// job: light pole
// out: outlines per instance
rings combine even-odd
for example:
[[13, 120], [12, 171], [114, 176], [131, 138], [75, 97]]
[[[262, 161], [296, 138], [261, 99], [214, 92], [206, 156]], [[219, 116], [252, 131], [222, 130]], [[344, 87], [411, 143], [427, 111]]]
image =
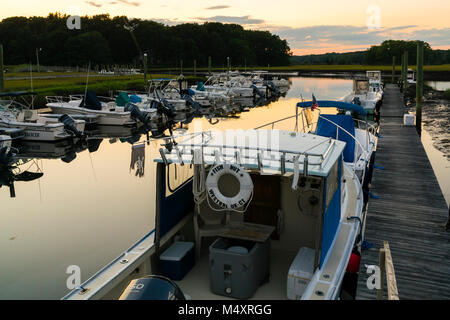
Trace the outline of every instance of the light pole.
[[42, 51], [42, 48], [36, 48], [36, 54], [37, 64], [38, 74], [40, 71], [39, 56], [39, 52]]

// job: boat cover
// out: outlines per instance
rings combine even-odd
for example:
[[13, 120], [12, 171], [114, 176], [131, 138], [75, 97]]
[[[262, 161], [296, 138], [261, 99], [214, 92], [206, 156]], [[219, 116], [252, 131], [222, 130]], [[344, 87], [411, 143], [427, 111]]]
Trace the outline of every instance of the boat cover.
[[[366, 115], [366, 111], [362, 106], [350, 103], [338, 101], [337, 101], [318, 100], [320, 101], [317, 101], [319, 108], [336, 108], [342, 110], [349, 111], [353, 111], [358, 113], [364, 116]], [[301, 102], [297, 104], [297, 107], [304, 108], [308, 108], [312, 106], [312, 101], [304, 101], [306, 102]]]
[[140, 103], [142, 102], [142, 98], [138, 97], [140, 96], [135, 95], [131, 95], [130, 98], [130, 102], [133, 103]]
[[122, 107], [123, 107], [130, 102], [130, 98], [126, 92], [119, 92], [118, 96], [116, 98], [115, 102], [117, 106]]
[[81, 102], [80, 106], [81, 108], [85, 108], [93, 110], [101, 110], [102, 108], [101, 103], [95, 94], [95, 93], [89, 90], [88, 89], [85, 96]]
[[[353, 137], [355, 137], [355, 129], [353, 120], [350, 115], [325, 115], [321, 115], [318, 122], [316, 134], [324, 137], [328, 137], [342, 141], [347, 142], [343, 153], [345, 162], [353, 162], [355, 155], [355, 141]], [[352, 136], [340, 128], [338, 133], [336, 124], [348, 131]], [[327, 119], [331, 121], [327, 121]], [[332, 121], [333, 123], [329, 122]]]

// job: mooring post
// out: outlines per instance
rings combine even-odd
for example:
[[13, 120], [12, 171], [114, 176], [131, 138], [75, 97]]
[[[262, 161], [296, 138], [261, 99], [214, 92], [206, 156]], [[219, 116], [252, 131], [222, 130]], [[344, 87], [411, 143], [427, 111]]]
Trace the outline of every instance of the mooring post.
[[422, 122], [422, 108], [421, 103], [422, 105], [423, 87], [423, 68], [424, 56], [423, 58], [424, 50], [424, 46], [422, 41], [417, 42], [417, 70], [416, 93], [416, 129], [420, 137], [421, 136]]
[[197, 75], [196, 68], [197, 70], [196, 66], [197, 62], [198, 61], [194, 60], [194, 75], [195, 77]]
[[183, 74], [183, 60], [180, 60], [180, 74]]
[[401, 72], [400, 81], [399, 81], [401, 85], [400, 86], [401, 91], [403, 91], [403, 87], [404, 73], [404, 54], [402, 54], [401, 59]]
[[4, 91], [4, 69], [3, 52], [3, 46], [4, 45], [0, 44], [0, 92]]
[[405, 51], [404, 64], [405, 64], [404, 69], [405, 67], [404, 78], [404, 92], [406, 93], [408, 86], [407, 76], [408, 72], [408, 51]]
[[396, 62], [396, 58], [397, 57], [393, 56], [392, 63], [392, 83], [395, 83], [395, 74]]

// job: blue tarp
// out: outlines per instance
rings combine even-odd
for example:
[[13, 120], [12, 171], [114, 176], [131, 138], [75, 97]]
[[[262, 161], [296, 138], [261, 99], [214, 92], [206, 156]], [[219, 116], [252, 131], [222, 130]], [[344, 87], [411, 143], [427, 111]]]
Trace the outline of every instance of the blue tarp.
[[[355, 136], [355, 129], [353, 120], [350, 115], [321, 115], [318, 122], [316, 134], [321, 136], [328, 137], [335, 139], [338, 138], [338, 140], [346, 142], [346, 146], [343, 153], [345, 162], [354, 162], [355, 145], [355, 141], [353, 137]], [[345, 129], [348, 133], [343, 130], [339, 128], [339, 133], [337, 128], [336, 124]], [[352, 136], [348, 135], [349, 132]], [[326, 119], [331, 121], [324, 120]], [[333, 123], [329, 122], [332, 121]]]
[[205, 91], [205, 88], [203, 82], [199, 82], [196, 89], [198, 91]]
[[[354, 104], [338, 101], [319, 100], [321, 101], [317, 101], [319, 108], [336, 108], [341, 110], [350, 111], [356, 112], [364, 116], [366, 116], [366, 112], [364, 108], [362, 106]], [[307, 108], [311, 107], [312, 103], [312, 101], [308, 101], [304, 102], [299, 102], [296, 107]]]
[[142, 102], [142, 100], [139, 96], [135, 95], [131, 95], [130, 98], [130, 102], [133, 103], [138, 103]]

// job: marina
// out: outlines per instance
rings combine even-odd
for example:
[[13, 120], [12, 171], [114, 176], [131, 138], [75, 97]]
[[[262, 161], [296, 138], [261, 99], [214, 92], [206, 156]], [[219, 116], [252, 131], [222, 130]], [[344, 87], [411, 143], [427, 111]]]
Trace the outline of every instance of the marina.
[[[244, 3], [149, 3], [138, 1], [77, 1], [63, 12], [59, 2], [44, 0], [36, 7], [19, 0], [15, 6], [6, 4], [0, 15], [0, 273], [0, 300], [91, 300], [118, 300], [175, 301], [175, 309], [156, 302], [166, 316], [186, 315], [216, 319], [229, 315], [276, 315], [288, 305], [296, 312], [310, 301], [351, 301], [352, 306], [367, 300], [450, 300], [450, 53], [446, 17], [429, 11], [447, 12], [450, 4], [410, 4], [404, 20], [394, 14], [398, 4], [378, 2], [372, 5], [325, 1], [319, 5], [284, 1], [254, 7]], [[298, 12], [308, 12], [306, 19], [299, 19]]]

